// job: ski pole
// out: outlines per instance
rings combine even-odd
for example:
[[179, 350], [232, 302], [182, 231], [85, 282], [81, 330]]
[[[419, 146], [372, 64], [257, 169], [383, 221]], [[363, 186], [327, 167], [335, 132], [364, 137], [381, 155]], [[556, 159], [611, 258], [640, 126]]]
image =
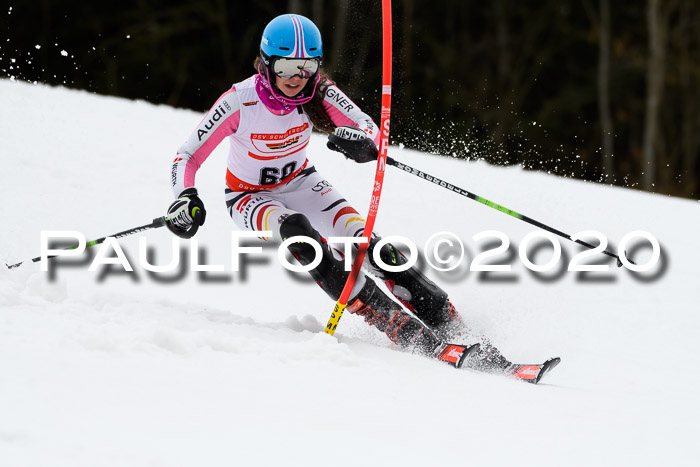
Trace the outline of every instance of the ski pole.
[[[398, 168], [406, 172], [466, 197], [471, 199], [530, 224], [591, 249], [597, 248], [586, 242], [579, 239], [574, 240], [570, 235], [529, 217], [493, 202], [426, 173], [422, 171], [409, 166], [390, 157], [387, 157], [387, 164]], [[602, 253], [606, 255], [617, 259], [617, 266], [621, 267], [623, 263], [618, 255], [605, 249]], [[629, 263], [636, 264], [634, 262], [628, 259]]]
[[[154, 219], [152, 223], [130, 229], [111, 235], [106, 236], [98, 239], [86, 242], [86, 248], [96, 245], [102, 244], [108, 237], [119, 238], [131, 235], [140, 232], [151, 229], [159, 228], [166, 225], [167, 219], [163, 216], [158, 218]], [[23, 261], [18, 263], [10, 265], [6, 263], [7, 269], [12, 269], [18, 267], [28, 261]], [[75, 245], [62, 249], [65, 250], [71, 250], [76, 249], [79, 245]], [[37, 262], [43, 258], [39, 256], [30, 260], [33, 262]], [[47, 256], [47, 259], [55, 258], [60, 255], [53, 255], [51, 256]]]

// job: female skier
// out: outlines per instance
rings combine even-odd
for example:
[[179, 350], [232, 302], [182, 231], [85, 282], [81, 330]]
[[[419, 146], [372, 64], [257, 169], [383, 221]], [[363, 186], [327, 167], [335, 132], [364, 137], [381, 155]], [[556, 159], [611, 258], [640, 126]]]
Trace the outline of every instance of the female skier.
[[[234, 85], [219, 98], [178, 152], [171, 169], [172, 190], [177, 198], [168, 209], [169, 229], [183, 238], [190, 238], [205, 221], [206, 211], [194, 185], [197, 170], [217, 145], [227, 136], [230, 142], [225, 192], [228, 211], [238, 228], [253, 231], [272, 231], [276, 239], [281, 240], [302, 235], [315, 240], [322, 248], [322, 261], [310, 274], [333, 300], [338, 300], [348, 275], [342, 257], [323, 240], [330, 236], [351, 237], [363, 234], [364, 221], [337, 189], [321, 176], [307, 158], [307, 148], [313, 128], [330, 134], [328, 147], [359, 163], [377, 160], [378, 128], [369, 116], [361, 111], [321, 70], [323, 50], [320, 32], [311, 20], [299, 15], [288, 14], [276, 17], [264, 28], [254, 76]], [[363, 316], [367, 323], [376, 327], [402, 348], [422, 353], [460, 367], [473, 347], [446, 343], [461, 333], [461, 319], [445, 293], [415, 268], [402, 272], [383, 271], [373, 262], [372, 253], [380, 238], [375, 235], [370, 241], [365, 267], [391, 291], [416, 317], [405, 312], [399, 304], [390, 298], [364, 272], [359, 275], [347, 307], [348, 312]], [[484, 369], [507, 369], [510, 363], [485, 341], [468, 362], [468, 366]], [[302, 265], [309, 265], [317, 255], [309, 243], [294, 243], [288, 248]], [[391, 244], [385, 244], [379, 251], [385, 264], [405, 264], [406, 260]]]

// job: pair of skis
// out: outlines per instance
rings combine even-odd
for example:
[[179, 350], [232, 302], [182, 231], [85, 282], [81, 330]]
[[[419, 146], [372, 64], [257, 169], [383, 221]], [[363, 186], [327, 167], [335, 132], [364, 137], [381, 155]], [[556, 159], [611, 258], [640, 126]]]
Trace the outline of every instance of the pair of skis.
[[[558, 357], [549, 359], [541, 364], [510, 364], [506, 369], [496, 369], [492, 372], [499, 373], [503, 373], [508, 376], [533, 384], [537, 384], [544, 375], [556, 367], [562, 360]], [[465, 346], [453, 344], [445, 344], [437, 349], [435, 356], [437, 359], [448, 363], [457, 368], [461, 368], [470, 356], [478, 351], [480, 344], [477, 343], [470, 346]]]

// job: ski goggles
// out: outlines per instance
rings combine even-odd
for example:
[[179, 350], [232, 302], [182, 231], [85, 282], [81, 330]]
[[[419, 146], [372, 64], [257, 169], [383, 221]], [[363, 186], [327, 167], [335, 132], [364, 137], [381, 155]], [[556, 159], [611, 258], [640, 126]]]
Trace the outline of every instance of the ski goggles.
[[320, 60], [315, 58], [307, 59], [285, 58], [275, 58], [272, 62], [272, 71], [277, 76], [284, 79], [290, 79], [296, 76], [298, 76], [303, 79], [307, 79], [313, 77], [318, 71], [320, 67]]

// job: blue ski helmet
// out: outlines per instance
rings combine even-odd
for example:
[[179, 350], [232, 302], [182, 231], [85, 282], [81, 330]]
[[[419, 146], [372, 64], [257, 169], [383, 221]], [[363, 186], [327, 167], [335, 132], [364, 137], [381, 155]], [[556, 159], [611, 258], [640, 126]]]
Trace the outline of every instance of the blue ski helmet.
[[[309, 102], [314, 96], [320, 77], [319, 71], [322, 63], [322, 41], [320, 32], [314, 23], [304, 16], [293, 14], [286, 14], [274, 18], [264, 29], [260, 46], [261, 63], [258, 70], [261, 77], [268, 85], [275, 99], [289, 105], [300, 105]], [[270, 77], [275, 75], [281, 77], [294, 76], [294, 74], [310, 79], [306, 86], [295, 97], [289, 97], [279, 93], [275, 83]]]
[[260, 46], [262, 58], [268, 60], [273, 57], [294, 58], [322, 58], [322, 41], [320, 31], [313, 22], [304, 16], [293, 14], [285, 14], [275, 18], [264, 28]]

